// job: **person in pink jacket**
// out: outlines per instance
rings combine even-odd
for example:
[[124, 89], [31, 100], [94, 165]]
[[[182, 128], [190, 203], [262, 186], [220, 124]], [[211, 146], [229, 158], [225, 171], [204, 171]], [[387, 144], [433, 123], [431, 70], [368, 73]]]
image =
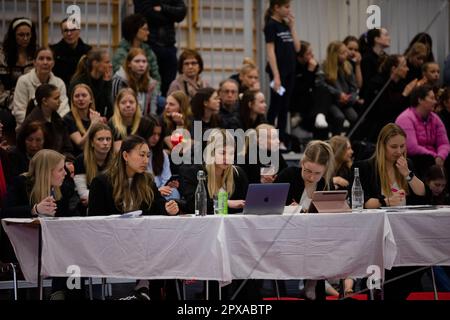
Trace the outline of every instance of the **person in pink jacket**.
[[450, 150], [450, 145], [445, 126], [437, 114], [433, 112], [434, 108], [437, 103], [432, 87], [426, 85], [421, 87], [417, 87], [411, 94], [411, 98], [412, 106], [400, 114], [396, 120], [396, 124], [402, 128], [406, 132], [407, 136], [406, 142], [408, 155], [413, 161], [419, 173], [424, 173], [428, 167], [435, 164], [443, 168]]

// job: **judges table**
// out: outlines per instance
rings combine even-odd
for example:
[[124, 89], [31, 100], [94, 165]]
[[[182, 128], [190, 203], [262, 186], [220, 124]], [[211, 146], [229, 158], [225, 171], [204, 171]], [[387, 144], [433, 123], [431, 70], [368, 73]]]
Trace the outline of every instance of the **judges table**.
[[[313, 279], [355, 277], [366, 277], [370, 265], [391, 268], [396, 254], [396, 247], [386, 213], [362, 213], [250, 216], [240, 215], [195, 217], [191, 216], [149, 216], [137, 218], [101, 217], [73, 218], [39, 219], [42, 237], [41, 272], [43, 276], [61, 277], [70, 275], [69, 266], [79, 266], [80, 276], [89, 277], [144, 279], [188, 279], [228, 281], [247, 278], [272, 279]], [[36, 283], [38, 276], [38, 259], [39, 228], [29, 228], [37, 222], [30, 219], [3, 219], [2, 223], [11, 240], [26, 280]]]
[[394, 266], [415, 266], [450, 265], [450, 208], [443, 208], [435, 210], [425, 211], [391, 212], [387, 213], [388, 219], [390, 223], [395, 240], [397, 249], [397, 254], [394, 262]]

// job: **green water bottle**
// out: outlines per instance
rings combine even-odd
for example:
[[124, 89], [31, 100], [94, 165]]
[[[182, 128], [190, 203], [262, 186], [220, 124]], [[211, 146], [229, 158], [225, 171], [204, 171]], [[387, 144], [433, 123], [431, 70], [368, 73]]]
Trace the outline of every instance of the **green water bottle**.
[[221, 188], [218, 193], [218, 200], [219, 214], [226, 215], [228, 214], [228, 193], [222, 188]]

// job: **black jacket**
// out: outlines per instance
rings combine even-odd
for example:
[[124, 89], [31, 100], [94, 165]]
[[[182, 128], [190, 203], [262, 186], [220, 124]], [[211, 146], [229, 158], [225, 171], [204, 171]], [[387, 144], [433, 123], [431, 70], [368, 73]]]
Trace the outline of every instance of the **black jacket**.
[[[30, 178], [23, 175], [14, 177], [12, 184], [9, 186], [5, 202], [4, 208], [2, 211], [2, 218], [30, 218], [31, 216], [30, 194], [32, 186]], [[73, 180], [67, 175], [61, 188], [62, 198], [58, 201], [56, 201], [57, 207], [55, 215], [57, 217], [64, 217], [73, 216], [74, 212], [70, 210], [70, 201], [75, 193], [75, 186]]]
[[94, 94], [96, 110], [103, 116], [107, 117], [108, 120], [113, 114], [112, 89], [112, 81], [105, 81], [101, 78], [97, 80], [92, 78], [88, 75], [83, 75], [71, 80], [68, 92], [67, 93], [70, 101], [74, 87], [78, 84], [83, 83], [89, 86], [93, 93]]
[[25, 128], [26, 124], [35, 121], [39, 121], [43, 123], [47, 131], [49, 141], [45, 141], [46, 148], [54, 150], [65, 155], [73, 158], [73, 146], [71, 141], [66, 127], [62, 119], [57, 112], [53, 112], [51, 116], [51, 122], [46, 121], [45, 117], [40, 107], [34, 107], [34, 109], [27, 115], [21, 128]]
[[[250, 163], [250, 159], [247, 151], [246, 158], [246, 163], [242, 167], [245, 171], [247, 175], [249, 183], [261, 183], [261, 168], [265, 166], [261, 164], [261, 163], [259, 155], [259, 148], [257, 151], [257, 163], [253, 164]], [[279, 157], [278, 162], [279, 166], [278, 169], [278, 173], [281, 173], [286, 167], [287, 169], [287, 164], [282, 155], [280, 151], [278, 154]], [[266, 156], [270, 158], [270, 154], [266, 154], [268, 155]], [[263, 150], [263, 154], [267, 153]]]
[[[183, 21], [187, 13], [187, 8], [183, 0], [134, 0], [135, 12], [143, 15], [146, 17], [150, 31], [149, 42], [151, 45], [168, 46], [172, 46], [176, 43], [175, 30], [175, 24]], [[158, 12], [152, 9], [156, 6], [161, 6], [162, 11]]]
[[[88, 215], [91, 216], [117, 215], [124, 214], [123, 210], [119, 210], [114, 203], [113, 192], [113, 188], [108, 175], [106, 174], [100, 174], [92, 180], [89, 189], [89, 200]], [[154, 183], [153, 182], [152, 188], [154, 195], [154, 199], [151, 205], [143, 203], [141, 206], [140, 210], [142, 210], [144, 215], [166, 215], [165, 204], [165, 199], [160, 194]]]
[[[286, 200], [286, 205], [291, 205], [293, 201], [300, 203], [301, 198], [304, 191], [305, 187], [304, 181], [301, 175], [301, 168], [297, 167], [288, 167], [279, 174], [274, 182], [275, 183], [289, 183], [290, 185], [288, 196]], [[323, 177], [318, 183], [316, 190], [321, 191], [325, 190], [325, 181]]]
[[[385, 205], [385, 196], [382, 195], [381, 186], [381, 181], [377, 171], [375, 160], [374, 157], [370, 159], [366, 160], [355, 163], [353, 167], [355, 168], [359, 168], [359, 172], [361, 184], [364, 192], [364, 202], [367, 202], [370, 198], [378, 199], [382, 205]], [[426, 203], [426, 197], [416, 196], [408, 184], [408, 194], [406, 197], [406, 201], [407, 205], [424, 204]], [[412, 161], [408, 159], [408, 168], [414, 172]]]
[[81, 57], [89, 51], [92, 47], [84, 43], [81, 38], [80, 38], [76, 47], [74, 48], [70, 47], [63, 39], [50, 47], [54, 51], [55, 63], [53, 70], [54, 75], [61, 78], [64, 82], [68, 90], [71, 78], [75, 72], [79, 61]]
[[[179, 190], [182, 195], [185, 202], [184, 204], [183, 211], [190, 214], [195, 212], [195, 194], [198, 183], [197, 176], [197, 172], [202, 169], [206, 173], [206, 169], [201, 165], [187, 165], [180, 167], [180, 188]], [[234, 166], [234, 179], [235, 189], [232, 195], [227, 196], [229, 200], [245, 200], [248, 187], [248, 181], [245, 173], [239, 166]], [[208, 214], [213, 214], [214, 210], [213, 204], [213, 200], [209, 194], [206, 181], [205, 182], [205, 187], [207, 194], [207, 202]], [[233, 209], [229, 208], [228, 213], [232, 214], [242, 211], [242, 209]]]

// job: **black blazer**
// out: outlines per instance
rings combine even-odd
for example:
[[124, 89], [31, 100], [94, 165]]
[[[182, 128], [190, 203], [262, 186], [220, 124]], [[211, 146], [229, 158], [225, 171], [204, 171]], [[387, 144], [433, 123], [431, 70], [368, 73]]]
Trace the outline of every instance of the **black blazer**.
[[[301, 175], [301, 168], [297, 167], [288, 167], [281, 172], [277, 177], [273, 183], [289, 183], [290, 185], [288, 196], [286, 200], [286, 205], [291, 205], [293, 201], [300, 203], [301, 197], [304, 191], [305, 187], [304, 181]], [[321, 191], [325, 190], [325, 179], [323, 178], [318, 182], [316, 190]]]
[[[180, 186], [179, 190], [182, 195], [184, 200], [183, 211], [187, 213], [195, 213], [195, 192], [198, 184], [197, 173], [199, 170], [203, 170], [206, 175], [206, 169], [201, 165], [188, 165], [180, 167]], [[231, 200], [245, 200], [248, 187], [248, 182], [246, 174], [240, 167], [234, 165], [234, 179], [235, 189], [232, 195], [228, 197]], [[209, 194], [206, 182], [205, 187], [207, 194], [207, 202], [208, 214], [214, 214], [213, 200]], [[228, 213], [231, 214], [237, 213], [242, 211], [242, 209], [234, 209], [228, 208]]]
[[[385, 196], [382, 195], [381, 186], [381, 181], [377, 171], [375, 159], [373, 158], [358, 162], [353, 165], [353, 168], [359, 168], [359, 172], [361, 184], [364, 192], [364, 202], [366, 202], [372, 198], [378, 199], [382, 205], [385, 205]], [[408, 194], [406, 197], [406, 201], [407, 205], [426, 204], [426, 197], [419, 196], [415, 194], [408, 184]], [[408, 168], [414, 172], [412, 161], [408, 159]], [[354, 172], [354, 169], [351, 171]]]
[[[32, 187], [30, 178], [23, 175], [20, 175], [13, 178], [13, 183], [9, 186], [5, 202], [4, 208], [2, 211], [2, 218], [31, 218], [31, 208], [29, 195]], [[56, 201], [57, 208], [55, 216], [60, 217], [66, 217], [75, 215], [70, 209], [70, 200], [75, 192], [73, 180], [67, 175], [61, 187], [62, 198], [58, 201]]]
[[[89, 189], [89, 196], [88, 215], [91, 216], [117, 215], [124, 214], [123, 210], [119, 210], [114, 203], [113, 194], [113, 189], [108, 174], [100, 174], [92, 180]], [[142, 204], [140, 210], [142, 210], [144, 215], [163, 215], [167, 214], [165, 207], [166, 200], [161, 196], [155, 184], [153, 182], [152, 187], [154, 195], [154, 199], [150, 206], [147, 204]]]

